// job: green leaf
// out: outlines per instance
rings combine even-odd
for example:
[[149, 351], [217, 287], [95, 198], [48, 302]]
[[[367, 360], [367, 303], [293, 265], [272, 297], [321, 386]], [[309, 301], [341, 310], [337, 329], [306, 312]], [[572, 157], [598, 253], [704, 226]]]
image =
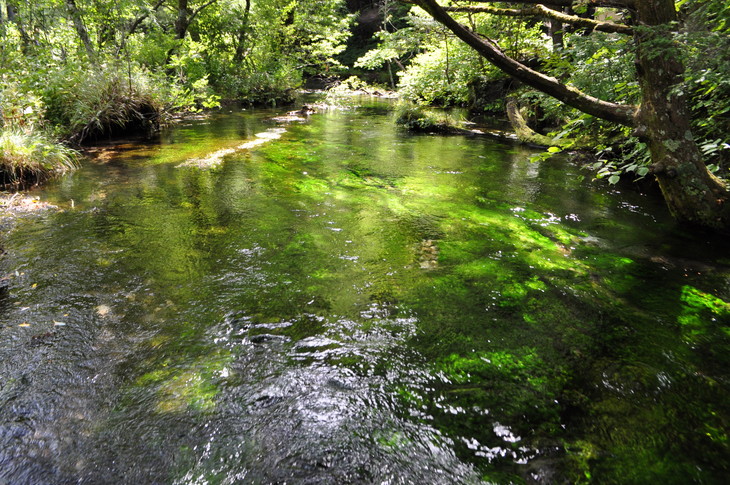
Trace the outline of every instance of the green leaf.
[[614, 185], [620, 180], [620, 176], [618, 175], [613, 175], [609, 177], [608, 182], [613, 185]]
[[550, 153], [558, 153], [562, 151], [562, 149], [560, 148], [555, 146], [551, 146], [546, 150]]

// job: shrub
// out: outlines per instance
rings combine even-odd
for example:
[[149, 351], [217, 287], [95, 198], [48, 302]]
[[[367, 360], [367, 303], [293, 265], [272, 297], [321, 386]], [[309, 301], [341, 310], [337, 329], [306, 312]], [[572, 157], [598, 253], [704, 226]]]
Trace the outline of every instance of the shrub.
[[100, 69], [87, 71], [76, 70], [58, 78], [44, 93], [44, 98], [48, 107], [47, 117], [54, 125], [65, 127], [62, 135], [75, 142], [79, 143], [106, 135], [133, 132], [151, 132], [158, 129], [165, 113], [164, 104], [159, 92], [155, 89], [153, 80], [143, 72], [138, 70], [125, 72], [115, 66], [104, 66]]
[[412, 131], [450, 133], [461, 131], [459, 121], [446, 113], [421, 107], [407, 102], [401, 102], [396, 107], [394, 114], [396, 124]]

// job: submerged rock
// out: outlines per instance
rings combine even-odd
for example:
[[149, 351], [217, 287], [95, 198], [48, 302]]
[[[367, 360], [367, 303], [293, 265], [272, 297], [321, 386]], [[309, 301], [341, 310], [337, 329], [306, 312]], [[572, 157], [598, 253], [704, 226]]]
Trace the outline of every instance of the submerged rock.
[[305, 104], [299, 110], [290, 111], [285, 115], [270, 118], [272, 120], [280, 123], [301, 122], [307, 121], [310, 114], [316, 113], [317, 111], [314, 107]]
[[438, 267], [438, 258], [439, 250], [435, 240], [428, 239], [420, 242], [417, 248], [419, 267], [422, 269], [434, 269]]

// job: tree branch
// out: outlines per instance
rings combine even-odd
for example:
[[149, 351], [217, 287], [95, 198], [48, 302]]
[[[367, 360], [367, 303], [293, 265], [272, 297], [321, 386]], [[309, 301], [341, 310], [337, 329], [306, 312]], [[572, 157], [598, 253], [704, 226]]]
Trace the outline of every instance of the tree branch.
[[126, 32], [122, 34], [123, 36], [120, 42], [119, 46], [116, 50], [117, 54], [123, 50], [126, 44], [126, 39], [131, 35], [132, 35], [145, 19], [149, 17], [151, 13], [156, 12], [162, 5], [166, 0], [158, 0], [156, 4], [149, 9], [142, 12], [130, 25], [130, 26]]
[[213, 4], [217, 2], [217, 0], [209, 0], [209, 1], [199, 7], [190, 13], [189, 22], [190, 24], [194, 18], [204, 9]]
[[634, 115], [637, 107], [607, 102], [584, 93], [574, 87], [563, 84], [555, 78], [541, 73], [507, 56], [492, 40], [480, 36], [456, 21], [434, 0], [415, 0], [415, 4], [419, 6], [494, 65], [504, 72], [528, 85], [553, 97], [576, 109], [599, 118], [629, 126], [634, 126]]
[[566, 14], [548, 8], [543, 5], [536, 5], [535, 7], [531, 7], [519, 9], [512, 9], [498, 8], [487, 6], [474, 6], [444, 7], [445, 12], [487, 13], [496, 15], [520, 17], [525, 16], [538, 16], [558, 20], [558, 21], [580, 27], [584, 27], [603, 32], [633, 35], [633, 29], [626, 25], [609, 22], [598, 21], [591, 19]]
[[151, 13], [156, 12], [162, 5], [166, 0], [158, 0], [156, 4], [149, 9], [143, 12], [133, 21], [128, 30], [127, 35], [133, 34], [139, 26], [145, 19], [149, 17]]
[[[513, 0], [508, 3], [514, 3], [535, 5], [542, 4], [548, 4], [552, 6], [569, 7], [585, 6], [594, 7], [623, 8], [634, 9], [638, 0], [553, 0]], [[504, 3], [497, 0], [467, 0], [476, 3]]]

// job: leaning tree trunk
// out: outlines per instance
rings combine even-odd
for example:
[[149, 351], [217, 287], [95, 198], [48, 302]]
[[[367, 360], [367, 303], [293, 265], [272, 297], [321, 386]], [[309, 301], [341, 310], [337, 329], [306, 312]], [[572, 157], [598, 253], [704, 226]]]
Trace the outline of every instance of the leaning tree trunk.
[[[730, 192], [725, 184], [710, 173], [703, 161], [697, 144], [692, 134], [686, 96], [681, 90], [684, 70], [680, 59], [678, 46], [672, 39], [676, 13], [673, 0], [582, 0], [583, 5], [625, 8], [635, 12], [637, 21], [635, 27], [607, 22], [587, 22], [595, 30], [634, 35], [637, 46], [636, 67], [642, 94], [641, 108], [602, 101], [552, 77], [544, 75], [509, 57], [491, 40], [468, 29], [452, 18], [447, 12], [486, 12], [501, 15], [514, 15], [513, 10], [469, 6], [443, 7], [435, 0], [402, 0], [419, 6], [499, 69], [528, 85], [574, 108], [602, 119], [635, 128], [637, 135], [648, 141], [653, 163], [652, 167], [670, 211], [680, 221], [730, 232], [730, 201]], [[543, 15], [574, 25], [586, 25], [586, 21], [548, 9], [538, 0], [520, 0], [515, 3], [536, 5], [531, 9], [524, 9], [515, 14]], [[578, 0], [550, 0], [546, 3], [561, 6], [572, 6]], [[492, 0], [471, 0], [480, 3], [493, 3]]]
[[708, 171], [691, 131], [689, 110], [686, 101], [687, 93], [680, 90], [684, 69], [679, 57], [678, 46], [671, 41], [672, 33], [669, 26], [677, 19], [673, 0], [643, 0], [636, 3], [638, 25], [634, 32], [638, 48], [636, 67], [642, 93], [642, 103], [637, 115], [637, 133], [648, 141], [653, 163], [652, 168], [670, 211], [680, 221], [727, 230], [730, 226], [730, 204], [724, 204], [730, 195], [726, 186]]

